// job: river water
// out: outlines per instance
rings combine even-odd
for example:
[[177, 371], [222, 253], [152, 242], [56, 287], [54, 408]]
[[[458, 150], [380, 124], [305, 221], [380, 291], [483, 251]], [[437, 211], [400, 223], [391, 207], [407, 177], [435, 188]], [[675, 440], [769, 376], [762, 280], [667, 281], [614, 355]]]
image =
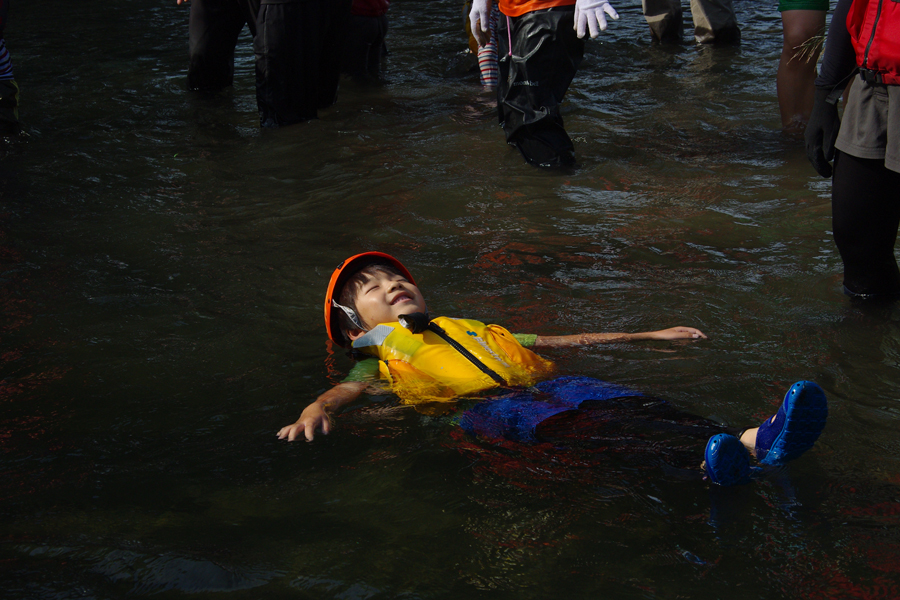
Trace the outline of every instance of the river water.
[[[31, 138], [0, 146], [0, 298], [3, 304], [0, 365], [0, 596], [19, 599], [155, 597], [238, 598], [897, 598], [900, 557], [898, 404], [900, 313], [895, 307], [857, 307], [840, 293], [841, 265], [830, 232], [829, 182], [814, 175], [799, 141], [780, 134], [774, 79], [781, 41], [780, 17], [772, 5], [735, 0], [745, 43], [736, 48], [653, 46], [636, 1], [617, 5], [622, 18], [588, 49], [563, 114], [575, 144], [580, 167], [562, 174], [532, 169], [502, 140], [489, 94], [475, 84], [457, 1], [398, 0], [391, 5], [387, 84], [375, 89], [343, 85], [339, 102], [316, 121], [271, 132], [258, 130], [249, 39], [241, 38], [235, 88], [212, 98], [185, 92], [187, 11], [170, 1], [31, 0], [14, 2], [5, 36], [22, 90], [21, 115]], [[830, 397], [830, 422], [815, 448], [795, 463], [727, 492], [615, 454], [482, 440], [466, 436], [449, 418], [401, 406], [390, 396], [370, 397], [336, 419], [334, 433], [310, 444], [278, 442], [274, 433], [350, 369], [351, 360], [326, 342], [321, 300], [330, 271], [344, 257], [371, 248], [393, 253], [413, 271], [434, 312], [497, 322], [519, 332], [637, 331], [692, 324], [710, 335], [704, 342], [634, 343], [548, 353], [562, 371], [610, 380], [667, 398], [686, 411], [745, 428], [770, 415], [793, 380], [816, 379]]]

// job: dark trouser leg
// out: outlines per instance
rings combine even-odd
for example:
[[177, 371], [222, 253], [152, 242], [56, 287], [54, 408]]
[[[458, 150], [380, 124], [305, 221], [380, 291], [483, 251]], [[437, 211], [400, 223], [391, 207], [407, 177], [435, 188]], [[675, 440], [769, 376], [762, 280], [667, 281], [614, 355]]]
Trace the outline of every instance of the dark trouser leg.
[[262, 6], [257, 21], [257, 33], [254, 43], [256, 56], [257, 94], [261, 126], [266, 127], [277, 127], [316, 118], [318, 109], [327, 107], [335, 102], [339, 80], [343, 27], [349, 12], [350, 0], [312, 0], [305, 2]]
[[0, 80], [0, 136], [16, 135], [20, 132], [21, 128], [18, 118], [19, 90], [15, 80], [11, 79]]
[[348, 20], [347, 29], [343, 51], [342, 71], [355, 78], [362, 79], [369, 77], [377, 79], [380, 77], [380, 70], [386, 32], [388, 23], [386, 15], [375, 17], [356, 15], [351, 15]]
[[259, 7], [259, 0], [192, 0], [189, 27], [189, 56], [188, 85], [189, 89], [213, 91], [232, 85], [234, 72], [234, 52], [237, 38], [246, 23], [250, 28], [251, 34], [255, 35], [256, 13]]
[[[583, 57], [584, 43], [573, 30], [574, 14], [572, 7], [531, 12], [511, 19], [501, 14], [497, 34], [500, 62], [500, 79], [498, 87], [498, 114], [509, 144], [516, 146], [531, 165], [552, 167], [574, 164], [574, 147], [563, 126], [560, 105]], [[510, 32], [512, 39], [512, 57], [509, 46]], [[511, 32], [506, 27], [509, 20]]]
[[5, 46], [3, 34], [8, 12], [9, 0], [0, 0], [0, 77], [4, 77], [0, 81], [0, 136], [17, 135], [21, 130], [18, 118], [19, 92], [18, 86], [13, 78], [12, 64]]
[[588, 449], [599, 448], [606, 452], [634, 457], [651, 456], [675, 468], [693, 470], [697, 469], [703, 459], [703, 451], [710, 437], [723, 432], [738, 437], [740, 430], [724, 427], [707, 419], [679, 410], [667, 401], [644, 396], [636, 396], [584, 402], [578, 409], [556, 414], [538, 424], [534, 432], [538, 440], [551, 443], [559, 447]]
[[838, 151], [834, 163], [832, 202], [834, 237], [844, 265], [844, 288], [851, 295], [873, 296], [881, 298], [894, 298], [900, 296], [900, 273], [894, 254], [894, 250], [900, 218], [900, 174], [885, 168], [882, 160], [862, 159]]
[[345, 38], [347, 21], [350, 16], [351, 0], [326, 0], [323, 12], [322, 33], [317, 41], [320, 49], [319, 54], [317, 102], [317, 109], [323, 109], [333, 105], [337, 100], [343, 47]]

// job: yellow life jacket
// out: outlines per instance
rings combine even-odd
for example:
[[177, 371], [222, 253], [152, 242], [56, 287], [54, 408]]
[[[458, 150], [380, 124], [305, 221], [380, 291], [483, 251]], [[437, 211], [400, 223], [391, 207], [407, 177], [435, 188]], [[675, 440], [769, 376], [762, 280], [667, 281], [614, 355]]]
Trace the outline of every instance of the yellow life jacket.
[[[439, 317], [432, 320], [451, 338], [496, 376], [488, 373], [435, 332], [430, 330], [415, 335], [399, 323], [380, 324], [353, 342], [353, 349], [377, 357], [381, 376], [389, 381], [394, 392], [407, 404], [453, 400], [459, 396], [469, 396], [501, 385], [528, 386], [545, 377], [553, 368], [553, 364], [520, 345], [510, 332], [501, 326], [489, 325], [473, 320]], [[497, 374], [502, 382], [495, 380]]]

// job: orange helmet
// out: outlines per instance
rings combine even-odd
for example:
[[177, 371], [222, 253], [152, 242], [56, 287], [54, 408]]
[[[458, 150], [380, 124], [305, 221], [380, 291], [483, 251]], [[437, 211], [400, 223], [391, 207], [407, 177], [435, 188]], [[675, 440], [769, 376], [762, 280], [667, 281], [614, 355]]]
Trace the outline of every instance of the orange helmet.
[[339, 264], [332, 275], [327, 289], [324, 307], [324, 317], [329, 338], [335, 343], [341, 346], [347, 346], [345, 337], [341, 331], [339, 317], [341, 313], [340, 309], [333, 309], [333, 303], [335, 296], [339, 296], [346, 281], [353, 275], [374, 262], [387, 262], [393, 266], [415, 286], [415, 282], [409, 271], [395, 258], [382, 252], [372, 251], [352, 256]]

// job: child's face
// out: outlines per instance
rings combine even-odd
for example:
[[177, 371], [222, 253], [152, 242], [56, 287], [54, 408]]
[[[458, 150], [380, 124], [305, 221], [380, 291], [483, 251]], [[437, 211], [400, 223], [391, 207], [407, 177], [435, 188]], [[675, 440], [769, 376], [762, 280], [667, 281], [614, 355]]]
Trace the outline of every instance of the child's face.
[[[361, 286], [355, 300], [357, 312], [363, 324], [369, 329], [373, 328], [379, 324], [397, 322], [400, 316], [416, 312], [428, 312], [424, 298], [418, 288], [401, 275], [377, 271]], [[363, 332], [351, 332], [347, 335], [354, 340], [361, 336]]]

